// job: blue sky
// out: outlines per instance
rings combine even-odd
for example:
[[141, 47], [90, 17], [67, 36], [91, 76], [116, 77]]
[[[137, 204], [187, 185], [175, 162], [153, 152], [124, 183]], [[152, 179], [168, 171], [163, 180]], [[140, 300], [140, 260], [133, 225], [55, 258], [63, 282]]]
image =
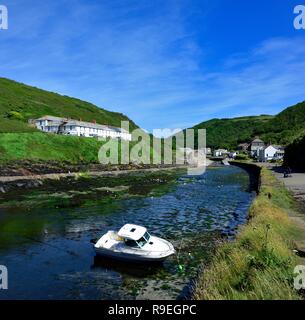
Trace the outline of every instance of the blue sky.
[[84, 99], [107, 109], [124, 113], [145, 129], [150, 131], [155, 128], [185, 128], [211, 118], [264, 114], [275, 114], [290, 105], [305, 100], [305, 30], [295, 30], [293, 26], [293, 7], [303, 1], [247, 0], [137, 0], [52, 0], [0, 0], [0, 4], [7, 5], [9, 12], [9, 31], [0, 30], [0, 75], [48, 90]]

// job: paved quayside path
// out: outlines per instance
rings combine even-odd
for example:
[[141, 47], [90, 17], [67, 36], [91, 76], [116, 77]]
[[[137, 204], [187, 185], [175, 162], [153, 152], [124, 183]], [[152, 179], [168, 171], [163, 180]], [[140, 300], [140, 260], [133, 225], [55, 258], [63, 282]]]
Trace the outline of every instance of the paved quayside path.
[[[282, 182], [286, 187], [292, 194], [297, 201], [299, 205], [299, 209], [296, 211], [289, 212], [289, 216], [291, 220], [298, 224], [302, 231], [303, 229], [305, 235], [305, 173], [292, 173], [290, 177], [284, 178], [284, 168], [272, 165], [269, 168], [280, 182]], [[302, 258], [301, 256], [299, 260], [301, 264], [305, 265], [305, 258], [303, 255], [305, 255], [305, 238], [303, 239], [299, 239], [294, 241], [297, 250], [302, 253]]]
[[[281, 167], [273, 167], [272, 170], [274, 174], [278, 179], [279, 180], [284, 183], [285, 186], [292, 192], [294, 196], [300, 203], [304, 205], [304, 210], [305, 208], [305, 173], [292, 173], [291, 177], [284, 178], [284, 169]], [[305, 216], [305, 211], [304, 214]]]

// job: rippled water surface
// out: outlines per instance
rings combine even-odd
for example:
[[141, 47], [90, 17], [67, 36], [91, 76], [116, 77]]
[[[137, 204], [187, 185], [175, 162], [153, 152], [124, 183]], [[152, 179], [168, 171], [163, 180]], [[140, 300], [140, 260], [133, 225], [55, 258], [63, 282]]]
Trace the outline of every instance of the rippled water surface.
[[[243, 170], [236, 167], [222, 167], [207, 170], [204, 175], [197, 177], [181, 176], [173, 190], [159, 197], [131, 197], [124, 200], [117, 200], [104, 206], [92, 206], [84, 208], [17, 210], [0, 209], [1, 232], [0, 239], [0, 265], [7, 265], [9, 272], [9, 290], [0, 290], [0, 299], [153, 299], [174, 299], [185, 295], [190, 282], [195, 276], [201, 263], [208, 263], [219, 234], [233, 236], [238, 226], [246, 222], [248, 209], [255, 194], [249, 190], [249, 175]], [[178, 252], [176, 256], [170, 258], [162, 265], [145, 267], [102, 259], [96, 259], [92, 248], [89, 242], [91, 238], [97, 238], [110, 229], [118, 229], [125, 223], [133, 223], [146, 226], [152, 234], [166, 238], [174, 244]]]

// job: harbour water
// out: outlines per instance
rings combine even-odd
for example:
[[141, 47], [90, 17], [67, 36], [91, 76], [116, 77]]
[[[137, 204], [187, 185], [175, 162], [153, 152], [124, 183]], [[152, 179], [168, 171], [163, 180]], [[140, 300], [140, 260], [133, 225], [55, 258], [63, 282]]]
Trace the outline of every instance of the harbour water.
[[[223, 237], [232, 239], [237, 231], [238, 227], [247, 221], [248, 209], [255, 195], [249, 188], [249, 174], [241, 168], [231, 167], [209, 168], [203, 176], [192, 177], [183, 175], [178, 177], [175, 186], [159, 196], [151, 194], [136, 197], [132, 195], [103, 204], [92, 202], [91, 206], [78, 206], [62, 208], [4, 208], [0, 209], [0, 265], [7, 266], [9, 273], [9, 290], [0, 290], [0, 299], [171, 299], [182, 298], [187, 295], [192, 281], [202, 265], [208, 264], [213, 254], [215, 246]], [[136, 265], [96, 258], [89, 239], [99, 237], [110, 229], [116, 230], [126, 223], [133, 223], [146, 226], [151, 234], [159, 236], [172, 242], [177, 250], [177, 255], [170, 258], [162, 265], [152, 266]]]

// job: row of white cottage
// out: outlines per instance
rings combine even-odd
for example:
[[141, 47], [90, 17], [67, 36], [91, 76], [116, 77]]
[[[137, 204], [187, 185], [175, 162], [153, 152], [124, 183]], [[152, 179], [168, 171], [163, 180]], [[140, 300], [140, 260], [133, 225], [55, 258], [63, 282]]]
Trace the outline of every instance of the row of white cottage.
[[127, 131], [121, 128], [103, 125], [92, 122], [79, 121], [72, 119], [63, 118], [51, 116], [46, 116], [30, 121], [40, 130], [46, 132], [66, 135], [70, 135], [88, 137], [102, 137], [106, 138], [108, 137], [112, 138], [116, 138], [124, 140], [131, 141], [131, 134]]

